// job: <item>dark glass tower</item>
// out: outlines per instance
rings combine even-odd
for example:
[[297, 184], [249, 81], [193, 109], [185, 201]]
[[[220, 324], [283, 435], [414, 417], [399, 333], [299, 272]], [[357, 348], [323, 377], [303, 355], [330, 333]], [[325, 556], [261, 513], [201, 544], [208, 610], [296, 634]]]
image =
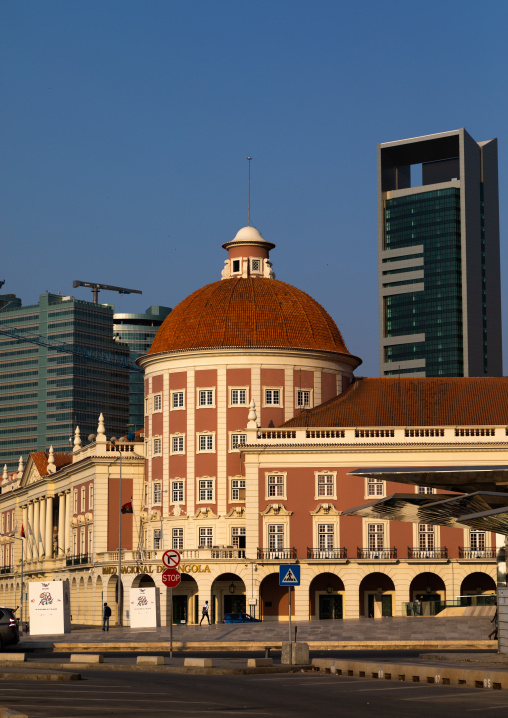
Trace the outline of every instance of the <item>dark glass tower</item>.
[[[46, 450], [51, 444], [56, 451], [69, 451], [69, 438], [78, 424], [83, 438], [96, 431], [99, 414], [103, 412], [109, 433], [121, 436], [128, 431], [129, 401], [129, 348], [113, 340], [113, 307], [47, 293], [41, 295], [37, 305], [21, 306], [21, 299], [3, 296], [4, 304], [0, 312], [0, 329], [40, 337], [40, 344], [26, 342], [17, 337], [0, 333], [0, 467], [7, 463], [9, 470], [17, 468], [20, 455], [26, 460], [29, 451]], [[63, 343], [74, 346], [82, 354], [62, 353], [57, 350]], [[104, 361], [96, 361], [97, 356]]]
[[502, 376], [497, 157], [497, 140], [477, 144], [463, 128], [456, 131], [378, 145], [379, 274], [380, 336], [380, 376]]

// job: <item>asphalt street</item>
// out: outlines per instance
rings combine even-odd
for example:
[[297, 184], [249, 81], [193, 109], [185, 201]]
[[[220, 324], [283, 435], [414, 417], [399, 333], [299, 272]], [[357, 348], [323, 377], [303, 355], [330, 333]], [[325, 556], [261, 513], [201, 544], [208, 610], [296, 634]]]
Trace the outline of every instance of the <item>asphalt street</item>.
[[386, 683], [382, 681], [306, 673], [275, 675], [229, 676], [168, 675], [110, 673], [106, 675], [91, 671], [82, 673], [84, 680], [70, 684], [53, 684], [18, 681], [2, 682], [0, 690], [0, 703], [35, 718], [95, 718], [99, 716], [188, 716], [277, 716], [341, 715], [370, 718], [374, 715], [378, 718], [410, 715], [414, 718], [447, 718], [451, 715], [506, 717], [508, 709], [508, 692], [500, 691], [408, 683]]

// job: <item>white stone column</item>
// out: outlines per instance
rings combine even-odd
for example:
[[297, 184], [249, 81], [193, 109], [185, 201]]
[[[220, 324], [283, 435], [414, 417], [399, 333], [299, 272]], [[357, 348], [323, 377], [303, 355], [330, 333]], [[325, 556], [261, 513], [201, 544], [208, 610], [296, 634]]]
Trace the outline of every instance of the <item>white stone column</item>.
[[63, 492], [59, 494], [59, 504], [58, 527], [58, 557], [63, 557], [65, 552], [65, 503], [66, 505], [65, 497], [65, 493]]
[[33, 528], [34, 542], [33, 547], [34, 559], [38, 559], [39, 555], [39, 542], [40, 520], [40, 507], [39, 500], [35, 498], [34, 503], [34, 517]]
[[68, 490], [65, 495], [65, 525], [64, 529], [65, 537], [65, 544], [64, 548], [66, 553], [71, 550], [71, 533], [70, 529], [71, 511], [71, 492], [72, 491]]
[[33, 501], [29, 502], [27, 512], [28, 510], [27, 533], [27, 558], [31, 560], [33, 557], [33, 535], [34, 513], [34, 508]]
[[28, 527], [28, 506], [23, 504], [22, 509], [22, 526], [25, 538], [24, 548], [23, 546], [24, 555], [25, 561], [27, 557], [28, 538], [29, 534]]
[[39, 502], [39, 527], [40, 529], [38, 537], [39, 545], [39, 557], [41, 558], [46, 556], [47, 549], [45, 545], [46, 521], [46, 498], [41, 498]]
[[45, 538], [46, 558], [49, 559], [53, 558], [53, 496], [46, 496], [46, 527]]

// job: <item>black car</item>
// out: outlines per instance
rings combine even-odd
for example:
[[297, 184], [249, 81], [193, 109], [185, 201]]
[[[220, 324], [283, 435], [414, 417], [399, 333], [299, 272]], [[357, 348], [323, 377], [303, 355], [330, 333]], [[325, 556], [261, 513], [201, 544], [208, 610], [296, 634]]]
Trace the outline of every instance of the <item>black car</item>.
[[19, 641], [19, 633], [18, 622], [14, 610], [10, 608], [0, 607], [0, 652], [7, 646], [17, 644]]

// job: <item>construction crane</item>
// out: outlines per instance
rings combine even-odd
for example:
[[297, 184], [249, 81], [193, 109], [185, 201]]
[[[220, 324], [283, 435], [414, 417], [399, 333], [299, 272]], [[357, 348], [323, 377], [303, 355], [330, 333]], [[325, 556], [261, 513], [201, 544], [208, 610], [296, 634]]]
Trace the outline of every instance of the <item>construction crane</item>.
[[138, 290], [130, 289], [109, 285], [98, 283], [85, 282], [77, 280], [73, 280], [73, 288], [82, 286], [91, 288], [93, 296], [93, 303], [98, 304], [98, 294], [100, 290], [115, 291], [119, 292], [121, 294], [129, 294], [133, 293], [142, 294], [142, 291]]

